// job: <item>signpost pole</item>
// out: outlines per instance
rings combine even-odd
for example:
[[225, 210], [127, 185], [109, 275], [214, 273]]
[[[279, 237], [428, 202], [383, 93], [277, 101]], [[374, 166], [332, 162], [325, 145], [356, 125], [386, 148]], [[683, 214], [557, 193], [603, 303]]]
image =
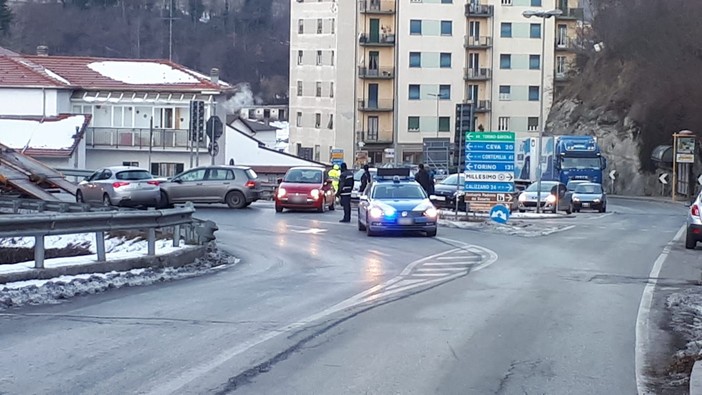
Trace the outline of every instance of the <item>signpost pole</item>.
[[673, 135], [673, 157], [672, 180], [672, 193], [671, 191], [672, 200], [675, 201], [676, 199], [677, 176], [676, 170], [677, 168], [677, 140], [678, 136], [677, 133]]

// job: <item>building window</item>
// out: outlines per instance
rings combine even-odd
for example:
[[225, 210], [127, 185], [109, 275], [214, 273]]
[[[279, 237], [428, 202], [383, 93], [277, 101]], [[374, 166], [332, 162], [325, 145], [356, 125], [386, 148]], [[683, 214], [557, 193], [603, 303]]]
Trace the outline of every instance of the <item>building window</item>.
[[503, 22], [502, 24], [501, 22], [501, 37], [507, 38], [511, 38], [512, 36], [512, 24]]
[[420, 118], [417, 116], [409, 116], [408, 119], [408, 131], [413, 132], [418, 132], [420, 128]]
[[498, 120], [498, 131], [509, 131], [510, 127], [510, 118], [508, 117], [499, 117]]
[[298, 50], [297, 60], [297, 64], [300, 65], [302, 65], [303, 61], [303, 52], [302, 50]]
[[444, 36], [451, 36], [452, 34], [452, 21], [441, 21], [441, 35]]
[[137, 167], [139, 166], [139, 162], [133, 161], [123, 161], [122, 164], [122, 166]]
[[318, 66], [322, 65], [322, 51], [320, 50], [317, 51], [316, 61], [316, 65]]
[[443, 68], [451, 68], [452, 58], [452, 54], [450, 53], [440, 53], [440, 67]]
[[509, 54], [501, 54], [500, 57], [500, 68], [503, 69], [511, 69], [511, 55]]
[[441, 4], [452, 4], [453, 2], [453, 0], [441, 0]]
[[529, 94], [528, 100], [531, 101], [539, 101], [539, 86], [529, 86], [529, 91], [528, 96]]
[[529, 69], [532, 70], [539, 70], [540, 68], [540, 55], [530, 55], [529, 58]]
[[151, 165], [151, 173], [155, 176], [168, 177], [176, 175], [184, 171], [184, 163], [154, 162]]
[[409, 67], [414, 68], [422, 67], [421, 66], [421, 53], [419, 52], [410, 52], [409, 59]]
[[330, 93], [329, 97], [332, 98], [334, 97], [334, 82], [332, 82], [334, 81], [330, 82]]
[[296, 117], [296, 125], [297, 127], [301, 127], [302, 125], [302, 112], [297, 112]]
[[421, 35], [422, 33], [422, 24], [421, 20], [410, 20], [410, 34], [413, 35]]
[[451, 85], [439, 85], [439, 97], [437, 97], [441, 100], [450, 100], [451, 98]]
[[499, 86], [499, 100], [504, 101], [509, 101], [511, 98], [511, 86], [506, 85], [503, 85]]
[[323, 19], [319, 18], [318, 20], [317, 18], [317, 34], [322, 34], [323, 30]]
[[304, 32], [304, 20], [302, 19], [298, 19], [298, 34], [303, 34]]
[[442, 116], [438, 118], [438, 131], [441, 132], [449, 132], [450, 130], [450, 117], [449, 117]]
[[315, 128], [318, 129], [321, 127], [321, 113], [315, 113]]
[[419, 100], [420, 98], [420, 85], [409, 85], [409, 100]]
[[297, 95], [298, 97], [303, 96], [303, 82], [301, 81], [297, 81]]
[[530, 24], [530, 38], [541, 38], [541, 25], [539, 24]]
[[542, 1], [540, 0], [531, 0], [531, 6], [534, 7], [541, 7], [542, 5]]
[[512, 0], [501, 0], [501, 5], [506, 5], [511, 6], [512, 4]]
[[530, 131], [538, 131], [539, 127], [539, 118], [537, 117], [528, 117], [528, 121], [527, 130]]
[[314, 150], [314, 160], [318, 162], [319, 162], [321, 158], [320, 157], [321, 152], [320, 154], [321, 148], [320, 150], [320, 145], [315, 145]]
[[331, 20], [330, 18], [331, 30], [331, 34], [335, 34], [335, 20], [333, 17]]
[[335, 62], [335, 52], [333, 49], [331, 52], [331, 56], [330, 63], [331, 61], [331, 66], [334, 66]]
[[322, 82], [318, 82], [320, 81], [316, 82], [316, 94], [315, 92], [316, 97], [321, 97], [322, 95]]
[[330, 114], [327, 126], [328, 129], [333, 129], [333, 114]]

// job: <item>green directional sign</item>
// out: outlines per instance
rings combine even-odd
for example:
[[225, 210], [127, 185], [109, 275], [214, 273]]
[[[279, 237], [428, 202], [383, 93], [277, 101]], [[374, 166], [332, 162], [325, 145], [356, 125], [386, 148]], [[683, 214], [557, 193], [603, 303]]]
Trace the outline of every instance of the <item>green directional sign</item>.
[[514, 142], [515, 140], [515, 132], [466, 132], [466, 142], [475, 141], [488, 141], [499, 142], [503, 141]]

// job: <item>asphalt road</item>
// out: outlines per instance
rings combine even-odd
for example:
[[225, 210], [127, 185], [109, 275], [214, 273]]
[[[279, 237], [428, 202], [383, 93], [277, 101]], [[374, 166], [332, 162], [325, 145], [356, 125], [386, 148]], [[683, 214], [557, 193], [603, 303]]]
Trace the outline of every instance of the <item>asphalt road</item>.
[[654, 261], [683, 224], [685, 208], [662, 203], [613, 199], [607, 214], [585, 213], [562, 221], [574, 224], [576, 228], [536, 239], [442, 228], [437, 239], [420, 236], [368, 238], [352, 224], [338, 224], [341, 212], [275, 214], [270, 204], [258, 204], [240, 212], [217, 207], [198, 208], [198, 216], [217, 220], [219, 244], [243, 259], [239, 265], [212, 275], [144, 288], [122, 289], [74, 299], [62, 304], [13, 310], [0, 315], [0, 393], [111, 393], [378, 394], [510, 394], [514, 393], [577, 394], [635, 394], [635, 328], [642, 292]]

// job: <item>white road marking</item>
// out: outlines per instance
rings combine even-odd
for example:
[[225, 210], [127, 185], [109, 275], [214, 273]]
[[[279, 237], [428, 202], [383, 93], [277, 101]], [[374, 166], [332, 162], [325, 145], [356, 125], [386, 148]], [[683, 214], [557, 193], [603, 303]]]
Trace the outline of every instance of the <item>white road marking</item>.
[[469, 260], [474, 258], [476, 256], [474, 255], [451, 255], [453, 256], [443, 257], [436, 258], [439, 260], [464, 260], [468, 259]]
[[647, 388], [647, 379], [645, 375], [646, 368], [645, 363], [646, 348], [649, 343], [649, 322], [652, 300], [655, 289], [662, 267], [674, 245], [679, 242], [686, 230], [686, 225], [683, 225], [672, 240], [665, 247], [654, 263], [649, 275], [649, 279], [643, 291], [638, 311], [636, 323], [635, 360], [635, 367], [637, 391], [639, 395], [643, 395], [651, 393]]
[[[423, 264], [423, 266], [433, 266], [452, 267], [465, 267], [468, 265], [464, 262], [428, 262]], [[483, 258], [479, 257], [475, 257], [478, 258], [471, 261], [474, 261], [469, 264], [469, 265], [481, 260]]]
[[229, 348], [212, 357], [209, 361], [181, 372], [174, 377], [167, 377], [162, 381], [155, 384], [149, 391], [140, 392], [151, 395], [160, 394], [169, 394], [178, 393], [184, 387], [199, 377], [203, 376], [241, 354], [253, 348], [282, 334], [299, 329], [330, 315], [346, 309], [422, 285], [441, 282], [462, 276], [463, 272], [429, 281], [424, 280], [406, 285], [402, 285], [394, 289], [387, 291], [390, 287], [403, 281], [413, 281], [405, 278], [419, 265], [452, 253], [466, 250], [477, 251], [488, 259], [472, 271], [476, 271], [488, 266], [497, 260], [497, 254], [481, 247], [470, 246], [466, 243], [450, 240], [462, 245], [464, 248], [456, 248], [426, 257], [411, 263], [396, 277], [360, 293], [317, 313], [282, 327], [260, 335], [248, 341]]
[[368, 252], [373, 254], [378, 255], [385, 257], [389, 257], [391, 255], [380, 251], [374, 250], [370, 249], [372, 250], [368, 250]]
[[438, 267], [428, 268], [422, 268], [418, 269], [413, 273], [431, 273], [435, 272], [456, 271], [463, 271], [467, 270], [467, 267], [463, 266], [464, 267], [452, 266], [447, 266], [449, 267], [444, 267], [436, 268]]
[[291, 230], [292, 232], [306, 234], [318, 234], [323, 233], [327, 231], [326, 229], [314, 228], [308, 228], [310, 229], [302, 230]]

